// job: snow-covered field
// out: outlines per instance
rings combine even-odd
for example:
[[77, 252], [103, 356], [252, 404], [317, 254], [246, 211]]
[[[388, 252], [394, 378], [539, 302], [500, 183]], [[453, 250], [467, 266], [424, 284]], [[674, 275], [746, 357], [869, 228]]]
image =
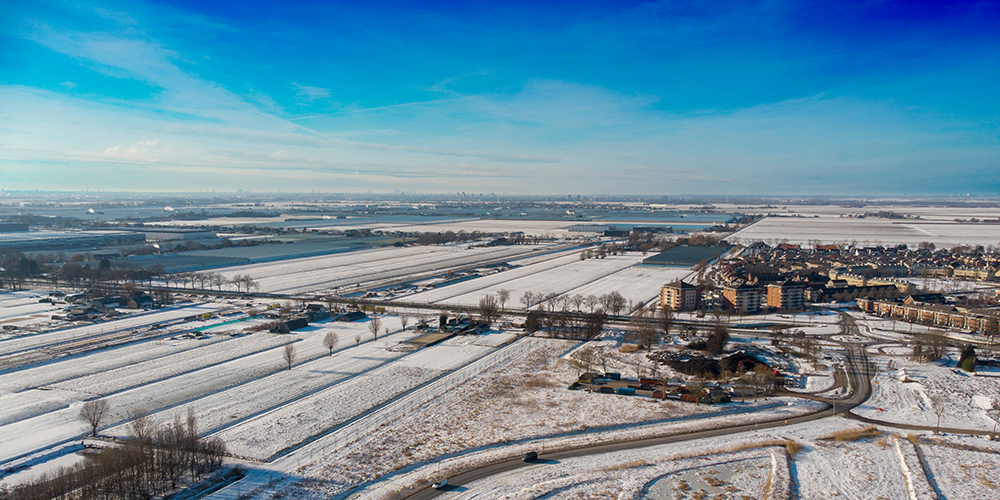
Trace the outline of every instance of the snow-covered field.
[[[937, 409], [941, 410], [941, 427], [977, 430], [992, 430], [993, 422], [986, 412], [992, 398], [1000, 399], [1000, 377], [974, 376], [956, 369], [954, 359], [946, 358], [949, 366], [944, 366], [945, 360], [935, 363], [922, 363], [910, 361], [905, 355], [880, 355], [873, 357], [879, 371], [873, 379], [873, 392], [870, 399], [853, 410], [859, 415], [883, 421], [936, 427], [938, 418]], [[891, 361], [893, 369], [887, 368]]]
[[775, 242], [780, 241], [796, 244], [808, 244], [816, 239], [824, 244], [853, 243], [860, 245], [880, 245], [892, 246], [903, 244], [913, 247], [925, 241], [934, 243], [938, 247], [948, 248], [957, 245], [996, 245], [1000, 238], [1000, 224], [962, 224], [944, 221], [895, 220], [867, 218], [862, 219], [822, 216], [804, 218], [782, 217], [768, 217], [727, 237], [727, 241], [748, 243], [755, 241]]
[[[344, 448], [341, 444], [322, 453], [330, 443], [315, 443], [308, 454], [300, 454], [294, 460], [295, 475], [308, 478], [305, 485], [315, 495], [326, 498], [344, 493], [347, 486], [373, 480], [398, 468], [408, 468], [443, 455], [450, 456], [477, 449], [487, 453], [510, 453], [492, 446], [500, 443], [529, 445], [532, 440], [555, 434], [570, 440], [591, 439], [589, 432], [601, 429], [630, 428], [644, 423], [667, 422], [683, 425], [692, 418], [711, 426], [716, 420], [702, 418], [714, 414], [768, 408], [786, 408], [786, 401], [773, 400], [754, 403], [707, 406], [661, 401], [648, 398], [595, 394], [565, 389], [576, 377], [576, 370], [559, 357], [577, 344], [563, 340], [524, 339], [515, 344], [528, 349], [508, 363], [498, 365], [464, 383], [459, 391], [454, 389], [430, 400], [417, 410], [396, 417]], [[791, 412], [811, 408], [810, 402], [801, 407]], [[594, 435], [614, 436], [615, 432]], [[222, 493], [215, 498], [228, 498]]]
[[584, 296], [593, 295], [600, 296], [617, 290], [628, 300], [645, 303], [659, 296], [660, 287], [664, 284], [689, 275], [691, 270], [654, 266], [641, 266], [637, 265], [644, 257], [638, 252], [598, 259], [579, 260], [577, 252], [533, 264], [419, 293], [406, 297], [407, 301], [438, 302], [471, 305], [478, 304], [479, 300], [502, 289], [509, 290], [511, 299], [506, 307], [515, 308], [525, 307], [519, 301], [525, 292], [546, 295], [550, 293], [569, 296], [580, 294]]
[[[791, 204], [778, 207], [756, 208], [729, 204], [716, 204], [717, 209], [732, 213], [798, 215], [809, 217], [816, 215], [823, 217], [835, 217], [872, 212], [886, 211], [904, 215], [908, 215], [932, 221], [945, 221], [952, 222], [955, 218], [964, 219], [976, 218], [981, 219], [995, 219], [1000, 218], [1000, 209], [994, 206], [986, 206], [974, 203], [969, 206], [935, 206], [931, 204], [920, 203], [912, 205], [874, 201], [861, 208], [836, 204], [822, 205], [815, 204], [805, 205], [799, 205]], [[692, 207], [678, 207], [679, 210], [690, 210]]]
[[134, 314], [117, 320], [58, 330], [8, 339], [0, 340], [0, 355], [17, 353], [48, 346], [54, 344], [84, 339], [106, 333], [132, 330], [151, 325], [217, 311], [226, 308], [224, 304], [206, 303], [204, 304], [184, 304], [179, 306], [161, 309], [155, 312]]
[[[15, 291], [0, 291], [0, 325], [21, 327], [29, 325], [39, 318], [46, 318], [61, 311], [62, 306], [38, 301], [48, 296], [47, 294], [33, 291], [19, 290]], [[0, 339], [12, 334], [5, 331], [0, 331]]]
[[251, 275], [257, 282], [259, 291], [272, 293], [300, 293], [368, 283], [411, 275], [445, 273], [449, 269], [497, 259], [514, 259], [556, 248], [552, 245], [526, 245], [474, 248], [458, 245], [443, 245], [377, 249], [267, 263], [226, 268], [222, 273], [229, 280], [236, 275]]

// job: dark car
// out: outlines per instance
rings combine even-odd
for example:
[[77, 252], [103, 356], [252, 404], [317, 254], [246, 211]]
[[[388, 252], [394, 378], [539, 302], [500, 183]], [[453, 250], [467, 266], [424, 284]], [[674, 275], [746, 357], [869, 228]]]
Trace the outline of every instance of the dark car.
[[531, 462], [535, 461], [538, 457], [538, 456], [537, 452], [533, 451], [529, 451], [523, 455], [522, 460], [525, 462]]

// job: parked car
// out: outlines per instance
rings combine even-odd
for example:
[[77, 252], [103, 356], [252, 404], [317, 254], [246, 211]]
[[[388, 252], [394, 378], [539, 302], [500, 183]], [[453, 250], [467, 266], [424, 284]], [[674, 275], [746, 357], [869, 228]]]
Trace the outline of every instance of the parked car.
[[522, 460], [525, 462], [531, 462], [535, 461], [538, 457], [538, 456], [537, 452], [533, 451], [529, 451], [523, 455]]

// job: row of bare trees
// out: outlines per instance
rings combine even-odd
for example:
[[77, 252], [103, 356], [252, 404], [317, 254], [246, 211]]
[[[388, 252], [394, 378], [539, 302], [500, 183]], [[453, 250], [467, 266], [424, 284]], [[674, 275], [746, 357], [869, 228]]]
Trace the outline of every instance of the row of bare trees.
[[[178, 414], [172, 423], [156, 426], [143, 412], [133, 412], [128, 426], [129, 435], [123, 442], [107, 446], [75, 466], [62, 468], [52, 474], [46, 473], [34, 480], [10, 488], [0, 487], [0, 500], [37, 500], [54, 498], [109, 500], [152, 498], [170, 493], [200, 480], [204, 475], [220, 468], [226, 449], [222, 441], [216, 438], [203, 439], [198, 436], [197, 421], [194, 411], [190, 407], [185, 420]], [[108, 410], [105, 400], [96, 400], [85, 406], [80, 416], [91, 425], [94, 433]]]
[[553, 293], [545, 294], [526, 291], [519, 300], [529, 310], [533, 307], [537, 307], [542, 310], [549, 313], [557, 311], [574, 312], [583, 312], [583, 306], [587, 307], [590, 312], [595, 312], [599, 309], [603, 309], [607, 313], [618, 316], [628, 308], [628, 302], [620, 293], [616, 291], [600, 296], [593, 295], [585, 296], [578, 294], [570, 296]]
[[235, 275], [231, 278], [227, 278], [219, 273], [180, 273], [182, 274], [164, 275], [163, 280], [168, 287], [171, 282], [184, 288], [194, 288], [206, 290], [215, 289], [221, 291], [224, 286], [231, 286], [235, 287], [237, 292], [245, 291], [247, 292], [259, 288], [259, 284], [254, 278], [249, 275]]

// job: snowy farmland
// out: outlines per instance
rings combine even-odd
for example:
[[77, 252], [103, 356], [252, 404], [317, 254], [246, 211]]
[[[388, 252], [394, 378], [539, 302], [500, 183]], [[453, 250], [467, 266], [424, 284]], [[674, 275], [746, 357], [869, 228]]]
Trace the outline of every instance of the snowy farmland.
[[455, 269], [474, 266], [484, 263], [518, 259], [539, 253], [561, 249], [565, 245], [525, 245], [475, 248], [459, 245], [441, 245], [378, 249], [260, 264], [227, 268], [222, 274], [229, 280], [236, 275], [248, 274], [258, 282], [258, 291], [270, 293], [302, 293], [355, 285], [376, 286], [383, 281], [414, 276], [443, 274]]
[[934, 243], [937, 247], [948, 248], [958, 245], [997, 245], [1000, 241], [1000, 224], [963, 224], [945, 221], [900, 220], [866, 218], [862, 219], [822, 216], [818, 217], [768, 217], [727, 237], [730, 243], [760, 241], [771, 242], [786, 241], [793, 244], [809, 244], [815, 240], [823, 244], [834, 244], [851, 243], [868, 246], [878, 245], [891, 246], [903, 244], [913, 247], [925, 241]]
[[508, 307], [524, 307], [518, 302], [525, 292], [546, 295], [552, 293], [566, 296], [581, 295], [585, 296], [592, 295], [600, 296], [615, 291], [621, 293], [626, 299], [638, 303], [646, 303], [658, 297], [661, 285], [686, 277], [692, 273], [689, 269], [638, 265], [644, 257], [639, 253], [631, 253], [599, 259], [580, 260], [578, 252], [534, 263], [502, 272], [427, 291], [406, 297], [407, 301], [472, 305], [478, 304], [479, 300], [502, 289], [509, 291], [511, 299]]
[[908, 359], [910, 348], [901, 346], [894, 349], [881, 349], [885, 353], [874, 357], [879, 370], [873, 381], [873, 393], [871, 398], [855, 410], [857, 414], [882, 421], [921, 425], [933, 427], [937, 425], [938, 411], [940, 411], [941, 427], [987, 431], [992, 429], [994, 422], [987, 412], [994, 398], [1000, 398], [1000, 376], [992, 372], [977, 376], [956, 369], [955, 353], [936, 363], [923, 363], [913, 362]]

